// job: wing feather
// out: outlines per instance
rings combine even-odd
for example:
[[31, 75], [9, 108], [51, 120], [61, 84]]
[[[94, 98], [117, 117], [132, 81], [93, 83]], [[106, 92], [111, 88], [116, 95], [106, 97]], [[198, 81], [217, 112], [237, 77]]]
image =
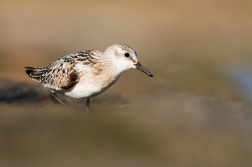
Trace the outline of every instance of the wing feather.
[[67, 59], [60, 59], [54, 62], [50, 65], [45, 67], [25, 67], [27, 68], [26, 73], [35, 81], [43, 83], [45, 87], [53, 88], [57, 90], [64, 89], [69, 89], [75, 85], [78, 82], [79, 78], [74, 68], [75, 64], [73, 60], [69, 60], [69, 58]]
[[92, 66], [96, 65], [97, 61], [96, 56], [100, 57], [103, 53], [96, 50], [86, 50], [67, 55], [57, 60], [50, 65], [49, 66], [37, 67], [24, 67], [27, 69], [26, 72], [33, 80], [43, 83], [45, 87], [47, 87], [58, 90], [65, 89], [69, 89], [73, 87], [79, 80], [79, 76], [77, 71], [75, 69], [75, 65], [79, 63], [85, 66], [93, 67]]

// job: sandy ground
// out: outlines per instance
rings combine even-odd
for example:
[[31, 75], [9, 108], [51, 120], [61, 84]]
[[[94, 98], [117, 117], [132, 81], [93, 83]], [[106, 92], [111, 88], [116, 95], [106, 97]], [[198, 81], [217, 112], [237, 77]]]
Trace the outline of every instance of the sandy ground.
[[[234, 70], [239, 66], [251, 62], [252, 24], [251, 18], [252, 12], [252, 2], [247, 0], [239, 1], [217, 1], [213, 0], [201, 1], [131, 1], [124, 2], [110, 1], [71, 1], [67, 2], [53, 1], [0, 1], [0, 8], [0, 122], [0, 166], [6, 167], [13, 166], [121, 166], [207, 166], [252, 166], [252, 123], [251, 106], [232, 79], [223, 72], [228, 68]], [[65, 108], [51, 98], [48, 91], [34, 82], [25, 74], [24, 67], [46, 65], [64, 55], [86, 49], [95, 49], [103, 51], [110, 45], [116, 43], [124, 43], [135, 48], [139, 56], [140, 62], [155, 76], [151, 78], [136, 70], [130, 70], [124, 73], [116, 84], [100, 96], [91, 99], [91, 113], [85, 113], [85, 100], [75, 100], [59, 96], [63, 101], [67, 103], [70, 109]]]

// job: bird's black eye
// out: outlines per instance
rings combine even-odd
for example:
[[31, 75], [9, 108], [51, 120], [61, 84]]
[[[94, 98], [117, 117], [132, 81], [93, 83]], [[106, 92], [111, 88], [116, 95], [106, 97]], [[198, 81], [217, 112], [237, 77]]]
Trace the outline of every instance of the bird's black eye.
[[131, 55], [128, 53], [123, 54], [126, 56], [124, 57], [129, 57]]

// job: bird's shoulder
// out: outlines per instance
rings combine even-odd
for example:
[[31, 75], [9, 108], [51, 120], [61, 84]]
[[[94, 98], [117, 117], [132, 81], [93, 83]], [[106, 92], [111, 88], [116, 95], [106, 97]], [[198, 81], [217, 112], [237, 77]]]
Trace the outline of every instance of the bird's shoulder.
[[97, 50], [84, 50], [82, 51], [70, 54], [60, 58], [51, 64], [49, 67], [50, 68], [54, 66], [58, 66], [59, 64], [72, 65], [79, 63], [80, 63], [84, 65], [92, 65], [97, 63], [101, 58], [103, 54], [103, 53]]

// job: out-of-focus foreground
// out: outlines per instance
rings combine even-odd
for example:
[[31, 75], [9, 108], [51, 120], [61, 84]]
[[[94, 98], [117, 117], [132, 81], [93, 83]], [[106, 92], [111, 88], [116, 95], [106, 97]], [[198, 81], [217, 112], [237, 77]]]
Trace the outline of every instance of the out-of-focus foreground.
[[[252, 128], [251, 99], [247, 98], [246, 90], [250, 85], [242, 82], [251, 79], [249, 75], [240, 79], [236, 76], [242, 76], [240, 69], [246, 66], [246, 75], [250, 68], [252, 49], [252, 2], [248, 0], [217, 1], [213, 0], [201, 1], [197, 0], [190, 2], [182, 0], [176, 1], [136, 1], [118, 2], [113, 0], [107, 1], [82, 1], [76, 0], [67, 2], [53, 1], [0, 1], [0, 71], [0, 166], [6, 167], [13, 166], [111, 166], [194, 166], [210, 166], [252, 166]], [[116, 84], [101, 95], [91, 99], [91, 113], [85, 113], [85, 101], [61, 97], [71, 109], [64, 108], [49, 96], [49, 92], [30, 79], [25, 72], [24, 67], [46, 65], [67, 54], [87, 49], [95, 49], [103, 51], [109, 46], [116, 43], [124, 43], [132, 47], [137, 51], [140, 62], [155, 76], [151, 78], [136, 70], [130, 70], [124, 73]]]

